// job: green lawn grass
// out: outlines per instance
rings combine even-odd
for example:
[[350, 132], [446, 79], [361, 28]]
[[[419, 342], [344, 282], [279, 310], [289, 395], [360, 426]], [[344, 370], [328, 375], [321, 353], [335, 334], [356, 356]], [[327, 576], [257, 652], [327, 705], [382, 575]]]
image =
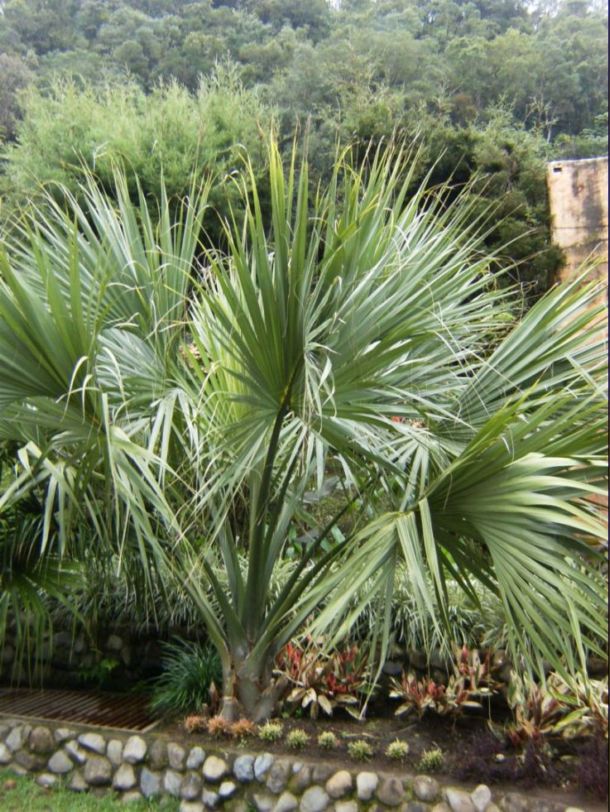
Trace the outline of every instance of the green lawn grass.
[[32, 776], [17, 776], [7, 770], [0, 770], [0, 809], [4, 812], [66, 812], [113, 812], [128, 809], [134, 812], [155, 811], [174, 812], [178, 810], [179, 802], [172, 798], [164, 798], [156, 801], [150, 800], [135, 801], [125, 806], [116, 794], [110, 793], [104, 797], [97, 797], [89, 793], [76, 793], [64, 788], [45, 789], [39, 786]]

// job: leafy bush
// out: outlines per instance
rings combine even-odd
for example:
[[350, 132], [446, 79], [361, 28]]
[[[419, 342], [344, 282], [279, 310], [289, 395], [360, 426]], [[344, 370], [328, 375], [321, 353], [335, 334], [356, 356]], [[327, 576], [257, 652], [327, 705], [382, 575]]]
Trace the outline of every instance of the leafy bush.
[[113, 673], [121, 663], [115, 657], [105, 657], [90, 666], [82, 667], [77, 671], [77, 675], [80, 681], [87, 685], [93, 684], [99, 689], [107, 686], [111, 679]]
[[608, 155], [608, 112], [596, 115], [592, 127], [583, 129], [579, 134], [573, 135], [562, 133], [555, 140], [553, 146], [553, 158], [570, 160], [592, 158]]
[[209, 691], [212, 683], [220, 683], [222, 675], [218, 654], [211, 646], [178, 640], [164, 644], [162, 660], [163, 673], [155, 679], [151, 704], [152, 709], [158, 712], [173, 713], [196, 711], [209, 701]]
[[429, 173], [427, 181], [431, 186], [452, 182], [455, 194], [472, 182], [469, 193], [473, 193], [473, 203], [477, 216], [493, 210], [494, 216], [485, 236], [486, 247], [496, 252], [494, 267], [496, 271], [504, 270], [497, 276], [500, 286], [515, 286], [526, 307], [530, 306], [553, 284], [562, 260], [562, 251], [551, 242], [549, 202], [546, 181], [546, 164], [549, 158], [549, 145], [538, 133], [528, 131], [514, 119], [510, 111], [499, 106], [489, 111], [486, 121], [455, 127], [448, 116], [421, 110], [418, 118], [406, 128], [409, 136], [421, 142], [420, 165], [421, 178]]
[[[24, 119], [19, 123], [18, 142], [6, 149], [6, 198], [16, 203], [38, 193], [41, 184], [62, 184], [73, 193], [78, 193], [84, 167], [94, 173], [102, 187], [112, 194], [114, 169], [118, 163], [125, 167], [131, 194], [137, 196], [136, 177], [146, 197], [158, 200], [161, 196], [161, 177], [169, 198], [184, 198], [194, 184], [215, 178], [209, 203], [226, 217], [230, 202], [235, 202], [234, 187], [226, 179], [240, 164], [243, 148], [258, 168], [263, 166], [261, 132], [270, 130], [272, 115], [253, 91], [243, 89], [233, 68], [220, 66], [212, 76], [202, 81], [195, 95], [175, 82], [157, 86], [148, 96], [136, 83], [115, 79], [100, 87], [57, 79], [45, 94], [32, 87], [24, 100]], [[53, 195], [62, 194], [57, 186], [50, 186]], [[206, 226], [215, 227], [215, 218], [209, 217]]]

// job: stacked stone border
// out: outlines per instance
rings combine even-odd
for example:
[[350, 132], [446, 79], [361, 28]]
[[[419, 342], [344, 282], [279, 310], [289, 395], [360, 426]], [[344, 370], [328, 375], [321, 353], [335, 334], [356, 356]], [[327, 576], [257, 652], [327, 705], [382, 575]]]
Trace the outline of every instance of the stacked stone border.
[[553, 801], [523, 796], [517, 793], [494, 793], [484, 784], [472, 789], [442, 784], [434, 776], [403, 776], [365, 769], [338, 769], [327, 763], [312, 763], [297, 757], [276, 756], [270, 753], [248, 754], [171, 740], [166, 734], [149, 733], [138, 735], [113, 730], [0, 718], [0, 765], [22, 775], [33, 774], [38, 784], [45, 787], [64, 786], [76, 792], [91, 791], [97, 794], [114, 791], [125, 801], [168, 795], [180, 800], [180, 812], [202, 812], [209, 809], [227, 810], [231, 812], [360, 812], [381, 812], [389, 808], [401, 812], [567, 812], [583, 812]]

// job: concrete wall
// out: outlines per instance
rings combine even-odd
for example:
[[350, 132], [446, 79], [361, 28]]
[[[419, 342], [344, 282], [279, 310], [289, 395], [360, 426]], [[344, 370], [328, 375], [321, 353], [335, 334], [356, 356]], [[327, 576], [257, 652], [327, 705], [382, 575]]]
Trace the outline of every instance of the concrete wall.
[[[566, 260], [559, 276], [560, 281], [566, 281], [572, 278], [584, 260], [594, 257], [600, 262], [595, 271], [596, 277], [607, 283], [608, 265], [608, 157], [590, 159], [552, 162], [548, 165], [547, 177], [552, 221], [552, 240], [565, 251]], [[607, 304], [607, 288], [606, 293], [601, 299]]]
[[[601, 294], [595, 304], [606, 304], [606, 317], [600, 324], [600, 331], [592, 334], [591, 340], [608, 338], [608, 188], [608, 157], [590, 159], [552, 162], [548, 165], [547, 178], [549, 192], [553, 241], [565, 252], [565, 263], [559, 274], [559, 281], [569, 281], [578, 273], [583, 262], [594, 258], [598, 263], [590, 278], [595, 278], [606, 284], [605, 292]], [[601, 517], [608, 523], [608, 498], [594, 496], [591, 500], [601, 506]]]

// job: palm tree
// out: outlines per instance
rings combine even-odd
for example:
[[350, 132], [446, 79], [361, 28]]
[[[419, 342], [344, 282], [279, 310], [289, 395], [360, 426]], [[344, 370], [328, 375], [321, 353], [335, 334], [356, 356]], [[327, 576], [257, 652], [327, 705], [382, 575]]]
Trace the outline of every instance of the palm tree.
[[[369, 601], [381, 594], [388, 609], [379, 620], [378, 649], [388, 647], [389, 608], [397, 569], [406, 567], [417, 606], [440, 627], [447, 623], [447, 581], [456, 581], [476, 602], [479, 583], [499, 594], [511, 629], [511, 646], [535, 667], [545, 658], [565, 672], [577, 670], [604, 635], [605, 587], [596, 567], [603, 530], [590, 495], [601, 492], [605, 447], [604, 343], [591, 336], [601, 311], [588, 307], [599, 292], [589, 284], [555, 288], [517, 323], [507, 320], [508, 299], [495, 288], [481, 229], [464, 199], [447, 206], [442, 191], [408, 193], [413, 181], [400, 150], [377, 154], [364, 174], [351, 169], [347, 155], [339, 157], [327, 190], [310, 197], [306, 161], [285, 168], [273, 144], [269, 152], [270, 228], [266, 227], [252, 170], [247, 167], [238, 178], [245, 215], [225, 224], [228, 249], [223, 255], [197, 247], [207, 191], [191, 195], [172, 222], [164, 195], [154, 219], [148, 202], [130, 203], [123, 176], [117, 175], [116, 207], [89, 181], [83, 208], [72, 198], [66, 212], [49, 200], [2, 255], [0, 294], [0, 436], [19, 444], [16, 476], [0, 500], [0, 511], [36, 492], [43, 508], [38, 552], [77, 559], [93, 554], [120, 562], [143, 590], [157, 580], [186, 588], [223, 662], [223, 714], [260, 720], [270, 716], [285, 685], [272, 674], [275, 657], [288, 640], [307, 627], [338, 641]], [[292, 528], [302, 526], [312, 492], [325, 493], [329, 473], [338, 486], [324, 522], [296, 546]], [[275, 572], [288, 558], [291, 566], [280, 590], [269, 590]], [[349, 530], [334, 532], [349, 511]]]

